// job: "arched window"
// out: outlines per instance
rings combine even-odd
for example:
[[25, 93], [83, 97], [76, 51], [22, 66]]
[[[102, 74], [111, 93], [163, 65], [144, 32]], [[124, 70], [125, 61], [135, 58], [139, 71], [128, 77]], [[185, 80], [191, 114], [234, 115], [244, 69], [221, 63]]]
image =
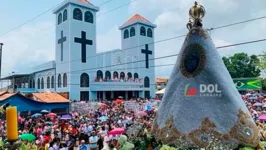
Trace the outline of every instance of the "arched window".
[[125, 78], [125, 74], [126, 73], [122, 72], [120, 74], [120, 79], [124, 80]]
[[140, 29], [140, 35], [145, 36], [146, 36], [146, 31], [145, 27], [142, 26]]
[[67, 87], [67, 75], [68, 74], [64, 73], [63, 78], [63, 87]]
[[133, 26], [130, 30], [130, 37], [136, 36], [135, 35], [135, 28]]
[[85, 14], [85, 22], [92, 23], [94, 22], [93, 18], [93, 14], [89, 11], [86, 11]]
[[41, 89], [44, 89], [44, 79], [42, 77], [41, 82]]
[[38, 78], [37, 84], [37, 88], [40, 89], [40, 78]]
[[61, 74], [59, 74], [58, 77], [58, 87], [60, 88], [62, 84], [61, 81]]
[[52, 76], [51, 79], [51, 88], [54, 88], [55, 82], [54, 76]]
[[98, 70], [97, 73], [97, 78], [98, 80], [103, 79], [103, 72], [100, 70]]
[[33, 88], [35, 88], [35, 80], [33, 78], [32, 87]]
[[127, 28], [124, 32], [124, 39], [129, 38], [129, 32]]
[[50, 87], [50, 77], [48, 75], [47, 80], [47, 89], [51, 88]]
[[62, 23], [62, 13], [59, 13], [58, 18], [58, 25]]
[[80, 77], [80, 87], [89, 87], [89, 75], [86, 73], [82, 73]]
[[30, 79], [29, 82], [29, 88], [32, 88], [32, 79]]
[[77, 8], [76, 7], [73, 11], [73, 17], [74, 19], [82, 21], [82, 17], [83, 17], [81, 9]]
[[144, 80], [144, 86], [145, 88], [149, 88], [150, 86], [150, 82], [148, 77], [145, 77]]
[[139, 77], [137, 73], [134, 73], [134, 79], [138, 79]]
[[118, 78], [118, 72], [115, 71], [113, 74], [113, 79]]
[[105, 77], [108, 81], [109, 80], [111, 79], [111, 75], [110, 71], [106, 71], [105, 73]]
[[153, 34], [151, 29], [149, 28], [147, 31], [147, 36], [149, 37], [153, 37]]
[[66, 21], [68, 16], [67, 11], [67, 9], [65, 9], [63, 13], [63, 21]]
[[132, 77], [132, 73], [128, 72], [127, 75], [128, 79], [131, 79]]

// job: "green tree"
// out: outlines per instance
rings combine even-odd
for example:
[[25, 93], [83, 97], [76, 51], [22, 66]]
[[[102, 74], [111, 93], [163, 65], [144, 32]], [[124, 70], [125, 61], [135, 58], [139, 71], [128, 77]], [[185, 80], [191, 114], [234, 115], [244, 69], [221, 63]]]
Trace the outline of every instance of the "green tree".
[[232, 78], [242, 78], [259, 77], [260, 75], [260, 69], [259, 65], [260, 63], [260, 59], [255, 55], [248, 56], [248, 54], [244, 53], [237, 53], [232, 56], [228, 57], [224, 57], [222, 58], [224, 62], [224, 63], [228, 70]]

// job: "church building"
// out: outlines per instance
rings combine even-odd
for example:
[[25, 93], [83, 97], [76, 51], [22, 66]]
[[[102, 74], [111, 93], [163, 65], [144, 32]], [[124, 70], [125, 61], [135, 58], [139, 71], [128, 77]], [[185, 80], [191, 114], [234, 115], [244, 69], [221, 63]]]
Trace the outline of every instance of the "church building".
[[155, 54], [154, 45], [154, 30], [157, 26], [138, 14], [132, 17], [118, 28], [121, 32], [121, 49], [117, 49], [105, 52], [97, 53], [96, 48], [96, 14], [100, 9], [86, 0], [66, 0], [53, 11], [56, 17], [55, 60], [35, 67], [33, 71], [22, 74], [14, 74], [3, 79], [12, 81], [10, 87], [22, 93], [49, 92], [56, 92], [65, 96], [72, 100], [116, 99], [121, 96], [127, 99], [134, 97], [143, 97], [147, 98], [155, 96], [155, 63], [154, 58]]

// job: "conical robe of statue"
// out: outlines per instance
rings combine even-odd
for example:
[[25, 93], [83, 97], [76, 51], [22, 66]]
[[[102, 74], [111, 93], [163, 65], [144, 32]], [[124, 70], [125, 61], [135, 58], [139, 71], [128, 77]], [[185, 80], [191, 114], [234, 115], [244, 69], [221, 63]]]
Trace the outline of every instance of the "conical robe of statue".
[[198, 148], [213, 149], [216, 147], [222, 147], [223, 150], [229, 150], [235, 148], [240, 144], [252, 146], [257, 146], [259, 139], [259, 131], [250, 115], [248, 110], [236, 88], [229, 73], [222, 60], [212, 40], [205, 29], [200, 26], [193, 26], [190, 30], [186, 37], [175, 65], [169, 80], [155, 121], [153, 127], [152, 132], [155, 136], [155, 138], [165, 144], [173, 144], [179, 147], [187, 148], [192, 147]]

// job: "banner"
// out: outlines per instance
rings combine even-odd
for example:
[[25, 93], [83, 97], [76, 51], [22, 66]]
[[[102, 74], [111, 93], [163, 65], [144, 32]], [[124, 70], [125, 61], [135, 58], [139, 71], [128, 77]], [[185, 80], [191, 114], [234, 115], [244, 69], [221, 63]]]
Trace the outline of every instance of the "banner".
[[241, 78], [237, 79], [233, 79], [233, 81], [237, 89], [237, 90], [241, 91], [252, 90], [260, 90], [262, 88], [262, 84], [261, 79], [257, 78]]

